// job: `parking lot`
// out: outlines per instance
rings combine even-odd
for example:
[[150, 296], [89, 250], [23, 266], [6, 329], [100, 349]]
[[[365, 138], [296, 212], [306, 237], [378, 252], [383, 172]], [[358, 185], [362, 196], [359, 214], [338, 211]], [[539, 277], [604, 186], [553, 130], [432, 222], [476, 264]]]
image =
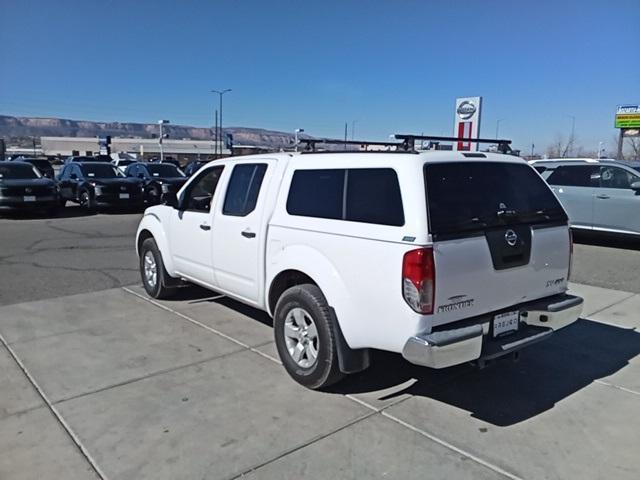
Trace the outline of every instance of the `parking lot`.
[[318, 478], [532, 478], [637, 478], [640, 462], [638, 454], [640, 403], [640, 247], [630, 242], [580, 235], [575, 248], [571, 289], [586, 299], [582, 319], [543, 342], [524, 350], [519, 362], [503, 361], [479, 371], [468, 365], [437, 371], [415, 367], [396, 355], [376, 351], [371, 368], [324, 392], [311, 392], [293, 382], [278, 363], [268, 316], [216, 294], [196, 288], [183, 289], [176, 299], [160, 302], [149, 300], [140, 286], [133, 241], [140, 214], [112, 212], [86, 216], [69, 206], [59, 218], [0, 218], [3, 251], [0, 255], [0, 458], [0, 479], [62, 478], [145, 479]]

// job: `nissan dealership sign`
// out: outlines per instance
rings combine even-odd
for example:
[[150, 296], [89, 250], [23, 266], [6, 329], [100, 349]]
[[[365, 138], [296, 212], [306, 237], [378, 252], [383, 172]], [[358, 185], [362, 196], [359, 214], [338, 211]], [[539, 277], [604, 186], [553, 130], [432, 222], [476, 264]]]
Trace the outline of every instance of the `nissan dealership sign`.
[[[455, 137], [462, 139], [478, 138], [480, 129], [481, 107], [482, 97], [465, 97], [456, 99], [454, 134]], [[454, 144], [454, 150], [473, 151], [477, 151], [477, 144], [467, 141], [459, 141]]]

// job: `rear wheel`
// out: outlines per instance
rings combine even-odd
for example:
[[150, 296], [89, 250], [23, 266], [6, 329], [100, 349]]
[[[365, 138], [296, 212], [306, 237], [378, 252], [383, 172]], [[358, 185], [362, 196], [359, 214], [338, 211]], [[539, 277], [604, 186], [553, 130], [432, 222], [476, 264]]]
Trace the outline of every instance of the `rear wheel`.
[[142, 244], [140, 251], [140, 259], [139, 264], [142, 281], [146, 292], [153, 298], [161, 299], [169, 297], [175, 293], [175, 288], [166, 286], [170, 283], [170, 278], [164, 266], [161, 254], [154, 239], [148, 237]]
[[275, 341], [279, 355], [288, 374], [297, 382], [311, 389], [319, 389], [338, 382], [343, 376], [339, 369], [335, 328], [328, 305], [321, 291], [316, 285], [306, 284], [289, 288], [281, 296], [276, 305], [274, 319], [274, 329]]

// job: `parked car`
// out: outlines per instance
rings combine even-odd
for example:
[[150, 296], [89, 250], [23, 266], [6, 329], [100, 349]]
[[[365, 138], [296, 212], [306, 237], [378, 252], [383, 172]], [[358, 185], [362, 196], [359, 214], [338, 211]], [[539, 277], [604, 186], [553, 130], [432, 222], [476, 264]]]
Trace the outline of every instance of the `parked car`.
[[640, 236], [640, 172], [635, 164], [610, 160], [581, 159], [547, 159], [530, 162], [550, 185], [568, 212], [572, 228]]
[[131, 164], [136, 162], [137, 160], [136, 158], [126, 153], [116, 153], [111, 155], [111, 164], [117, 168], [124, 173], [127, 167]]
[[130, 177], [139, 178], [143, 183], [146, 201], [151, 205], [159, 203], [163, 193], [172, 192], [177, 192], [187, 179], [183, 173], [175, 166], [169, 163], [159, 163], [138, 162], [128, 165], [125, 171], [125, 176]]
[[0, 210], [43, 210], [50, 214], [55, 212], [58, 202], [57, 189], [55, 181], [45, 177], [29, 162], [13, 161], [0, 161]]
[[203, 166], [207, 164], [209, 162], [203, 161], [195, 161], [195, 160], [189, 163], [188, 163], [184, 169], [184, 171], [185, 175], [189, 177], [193, 175], [195, 173]]
[[213, 162], [190, 178], [178, 193], [164, 195], [165, 204], [147, 208], [138, 228], [136, 243], [142, 282], [148, 295], [165, 299], [187, 280], [269, 313], [273, 318], [276, 347], [289, 376], [309, 388], [321, 388], [337, 381], [344, 375], [368, 368], [371, 348], [401, 353], [409, 362], [438, 369], [472, 361], [483, 362], [514, 352], [550, 336], [552, 332], [577, 320], [582, 310], [582, 298], [566, 294], [571, 261], [572, 242], [565, 211], [542, 178], [522, 159], [509, 155], [434, 151], [419, 153], [282, 153], [263, 156], [234, 157]]
[[50, 179], [54, 179], [55, 173], [53, 167], [49, 161], [45, 158], [18, 157], [14, 160], [29, 163], [35, 167], [43, 176]]
[[64, 166], [58, 177], [60, 205], [64, 207], [67, 201], [75, 202], [87, 210], [92, 211], [99, 207], [110, 206], [142, 207], [144, 199], [142, 183], [139, 179], [125, 177], [114, 167], [110, 163], [100, 162], [73, 162]]

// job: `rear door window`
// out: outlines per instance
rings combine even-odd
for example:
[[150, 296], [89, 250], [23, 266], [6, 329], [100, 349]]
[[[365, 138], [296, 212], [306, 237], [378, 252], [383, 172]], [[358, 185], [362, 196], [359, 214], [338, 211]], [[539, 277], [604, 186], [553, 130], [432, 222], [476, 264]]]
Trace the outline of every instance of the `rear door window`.
[[227, 190], [223, 207], [223, 214], [231, 216], [246, 216], [255, 209], [261, 185], [267, 168], [267, 164], [238, 164], [233, 169]]
[[500, 162], [448, 162], [428, 164], [424, 167], [430, 227], [433, 234], [456, 234], [507, 225], [528, 224], [567, 221], [565, 212], [543, 179], [527, 165], [523, 164]]
[[342, 219], [343, 209], [343, 198], [345, 169], [319, 169], [317, 170], [298, 170], [294, 172], [287, 201], [287, 212], [292, 215], [331, 219]]
[[568, 165], [566, 166], [560, 166], [555, 169], [547, 179], [547, 182], [552, 185], [583, 187], [592, 187], [597, 186], [597, 178], [599, 167], [597, 166], [581, 165]]

